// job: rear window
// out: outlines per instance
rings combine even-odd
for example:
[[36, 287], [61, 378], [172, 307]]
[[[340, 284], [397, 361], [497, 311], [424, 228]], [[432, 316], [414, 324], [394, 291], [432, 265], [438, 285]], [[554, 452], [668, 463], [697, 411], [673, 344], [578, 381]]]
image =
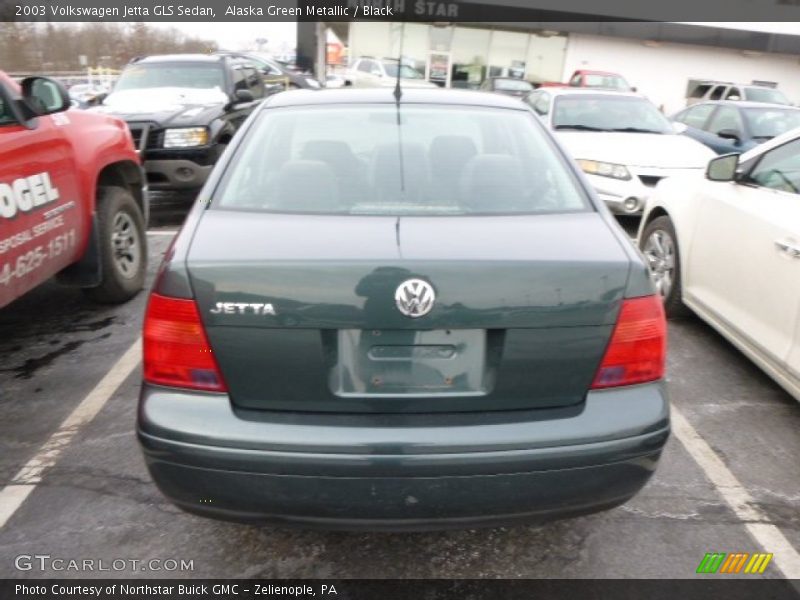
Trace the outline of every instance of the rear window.
[[421, 105], [365, 104], [264, 110], [247, 133], [215, 194], [214, 205], [221, 208], [275, 212], [339, 214], [403, 215], [503, 214], [581, 211], [590, 209], [583, 189], [531, 112], [466, 106]]
[[528, 92], [533, 90], [533, 86], [527, 81], [515, 79], [495, 79], [495, 90], [512, 91]]
[[225, 90], [224, 73], [220, 64], [176, 62], [174, 63], [137, 63], [125, 68], [115, 86], [114, 92], [139, 89], [173, 87], [184, 88], [213, 89]]
[[585, 87], [593, 87], [618, 90], [621, 91], [629, 91], [630, 87], [626, 81], [621, 76], [602, 74], [587, 74], [585, 77]]
[[778, 90], [767, 88], [746, 88], [746, 94], [747, 100], [759, 102], [765, 102], [770, 103], [790, 105], [791, 103], [787, 97], [782, 92]]

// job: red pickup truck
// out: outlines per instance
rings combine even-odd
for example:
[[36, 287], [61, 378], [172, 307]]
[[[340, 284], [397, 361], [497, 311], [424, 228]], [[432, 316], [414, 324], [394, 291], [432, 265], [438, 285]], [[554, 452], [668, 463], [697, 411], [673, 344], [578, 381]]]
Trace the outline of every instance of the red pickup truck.
[[144, 285], [147, 256], [145, 231], [148, 209], [145, 180], [128, 128], [123, 121], [110, 116], [68, 109], [71, 101], [64, 87], [55, 80], [42, 77], [27, 78], [18, 84], [0, 70], [0, 308], [54, 275], [63, 283], [84, 288], [89, 296], [100, 302], [122, 302], [136, 294]]

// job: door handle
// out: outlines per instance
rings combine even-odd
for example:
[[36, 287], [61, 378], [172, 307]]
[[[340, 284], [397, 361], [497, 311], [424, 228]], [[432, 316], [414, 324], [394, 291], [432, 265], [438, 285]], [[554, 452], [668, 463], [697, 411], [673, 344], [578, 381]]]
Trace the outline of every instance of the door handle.
[[775, 245], [781, 253], [783, 253], [793, 258], [800, 258], [800, 245], [788, 240], [776, 240]]

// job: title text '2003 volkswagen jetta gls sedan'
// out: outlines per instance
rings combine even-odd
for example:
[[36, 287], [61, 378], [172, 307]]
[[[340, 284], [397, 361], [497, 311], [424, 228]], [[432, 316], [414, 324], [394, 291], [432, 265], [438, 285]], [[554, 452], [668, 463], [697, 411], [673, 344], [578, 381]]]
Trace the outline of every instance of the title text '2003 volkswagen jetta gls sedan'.
[[185, 510], [216, 517], [345, 528], [433, 528], [559, 517], [614, 507], [632, 497], [651, 477], [670, 428], [664, 385], [665, 320], [642, 259], [534, 114], [517, 100], [475, 92], [405, 90], [398, 102], [391, 90], [292, 91], [272, 97], [252, 116], [217, 167], [165, 260], [150, 299], [144, 326], [144, 375], [138, 429], [149, 470], [162, 492]]

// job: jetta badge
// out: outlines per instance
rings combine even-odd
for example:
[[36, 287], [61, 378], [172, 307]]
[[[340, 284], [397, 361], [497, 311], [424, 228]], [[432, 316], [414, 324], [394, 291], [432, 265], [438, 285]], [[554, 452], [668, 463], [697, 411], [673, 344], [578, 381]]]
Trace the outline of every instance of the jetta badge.
[[412, 318], [416, 318], [424, 316], [432, 310], [435, 300], [435, 292], [431, 284], [421, 279], [409, 279], [400, 284], [395, 293], [396, 306], [401, 313]]
[[212, 314], [237, 314], [242, 315], [246, 314], [261, 315], [277, 315], [271, 303], [252, 303], [230, 302], [217, 302], [215, 307], [208, 311]]

